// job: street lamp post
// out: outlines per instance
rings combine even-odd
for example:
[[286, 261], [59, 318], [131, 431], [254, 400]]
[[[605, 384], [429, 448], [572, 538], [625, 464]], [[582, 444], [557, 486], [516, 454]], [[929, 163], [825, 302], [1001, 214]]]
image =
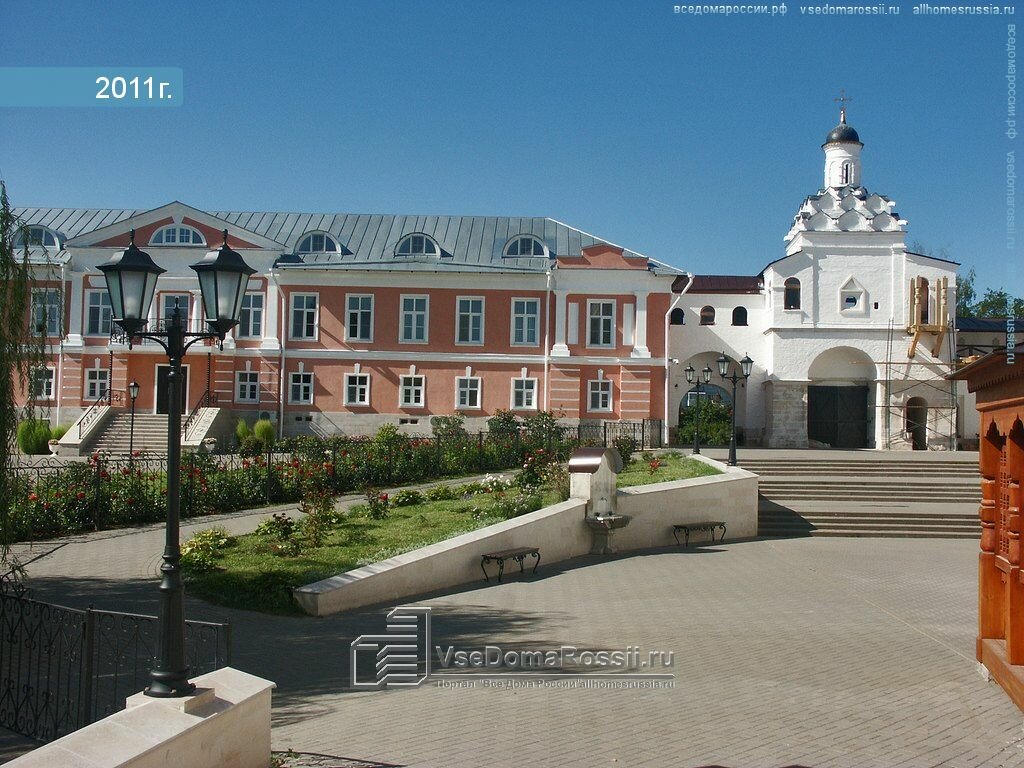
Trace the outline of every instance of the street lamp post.
[[161, 605], [157, 660], [150, 674], [151, 681], [145, 692], [147, 696], [167, 698], [190, 695], [196, 687], [188, 679], [189, 670], [185, 657], [183, 587], [180, 569], [180, 469], [181, 459], [182, 359], [190, 346], [202, 340], [215, 339], [222, 343], [227, 332], [237, 323], [249, 276], [256, 272], [227, 244], [228, 232], [223, 230], [223, 245], [190, 267], [198, 274], [208, 332], [187, 333], [177, 303], [164, 330], [145, 331], [157, 279], [165, 270], [155, 264], [149, 255], [136, 247], [132, 229], [129, 247], [99, 267], [106, 279], [114, 321], [125, 331], [130, 349], [134, 338], [153, 340], [163, 347], [169, 359], [168, 398], [167, 521], [160, 585]]
[[[695, 421], [693, 451], [694, 454], [700, 454], [699, 430], [700, 422], [700, 397], [702, 390], [702, 384], [709, 384], [712, 374], [712, 369], [708, 366], [701, 370], [702, 379], [697, 379], [696, 384]], [[688, 365], [684, 372], [688, 384], [693, 384], [696, 372], [692, 365]]]
[[134, 426], [136, 402], [139, 392], [139, 384], [133, 379], [129, 385], [128, 390], [131, 402], [130, 433], [129, 458], [134, 459]]
[[730, 375], [730, 362], [723, 351], [722, 356], [718, 358], [717, 362], [720, 375], [724, 380], [732, 383], [731, 434], [728, 463], [731, 467], [737, 465], [737, 446], [736, 423], [737, 399], [737, 383], [741, 381], [745, 382], [750, 376], [753, 362], [746, 354], [740, 362], [741, 371], [739, 375], [734, 369]]

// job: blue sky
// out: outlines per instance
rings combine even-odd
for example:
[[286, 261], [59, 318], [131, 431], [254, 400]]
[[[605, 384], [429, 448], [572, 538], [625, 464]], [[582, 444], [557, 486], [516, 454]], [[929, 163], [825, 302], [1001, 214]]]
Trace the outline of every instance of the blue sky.
[[822, 184], [822, 140], [838, 118], [834, 98], [843, 87], [853, 98], [848, 115], [864, 141], [864, 184], [895, 199], [913, 240], [978, 270], [979, 283], [1024, 293], [1019, 251], [1006, 249], [1005, 203], [1006, 113], [1006, 17], [920, 17], [905, 4], [899, 17], [807, 17], [791, 4], [785, 17], [676, 15], [668, 2], [432, 2], [62, 3], [5, 1], [1, 66], [179, 66], [185, 71], [185, 105], [168, 109], [0, 109], [0, 171], [16, 205], [150, 208], [175, 199], [206, 209], [231, 209], [549, 216], [696, 273], [753, 273], [783, 253], [783, 238], [802, 199]]

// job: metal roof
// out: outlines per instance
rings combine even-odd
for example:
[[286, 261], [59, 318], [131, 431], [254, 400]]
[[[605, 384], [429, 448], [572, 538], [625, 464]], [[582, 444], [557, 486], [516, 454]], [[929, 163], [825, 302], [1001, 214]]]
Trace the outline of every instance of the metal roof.
[[[551, 256], [579, 255], [581, 249], [597, 244], [614, 244], [552, 219], [544, 217], [507, 217], [224, 211], [208, 211], [211, 215], [237, 227], [270, 239], [280, 244], [282, 254], [293, 254], [304, 234], [315, 231], [329, 233], [343, 249], [343, 253], [303, 254], [302, 261], [284, 260], [280, 266], [290, 268], [309, 266], [349, 269], [437, 270], [545, 272], [549, 261], [542, 257], [504, 257], [505, 245], [516, 235], [532, 235], [544, 242]], [[16, 208], [15, 213], [27, 224], [43, 224], [66, 238], [75, 237], [145, 212], [141, 210], [38, 208]], [[402, 238], [411, 233], [426, 234], [437, 242], [442, 254], [436, 257], [395, 257], [395, 250]], [[657, 274], [681, 274], [680, 270], [649, 258], [649, 268]], [[634, 251], [624, 250], [627, 257], [644, 257]]]
[[956, 320], [956, 327], [958, 331], [967, 332], [998, 332], [1006, 330], [1006, 318], [988, 318], [958, 317]]
[[[761, 276], [713, 275], [695, 275], [693, 279], [693, 286], [689, 292], [696, 294], [760, 294], [763, 285]], [[676, 279], [673, 285], [673, 291], [678, 292], [684, 289], [688, 281], [688, 277], [684, 276]]]

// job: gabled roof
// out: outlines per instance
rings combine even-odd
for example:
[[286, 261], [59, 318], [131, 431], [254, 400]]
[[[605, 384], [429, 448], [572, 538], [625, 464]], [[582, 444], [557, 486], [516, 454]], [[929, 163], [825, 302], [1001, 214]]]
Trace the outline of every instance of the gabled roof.
[[[542, 257], [504, 257], [503, 252], [508, 241], [518, 235], [531, 234], [545, 243], [550, 255], [578, 255], [583, 248], [597, 244], [614, 244], [552, 219], [540, 217], [430, 216], [371, 214], [223, 211], [201, 212], [188, 209], [221, 221], [227, 226], [259, 236], [286, 255], [293, 254], [304, 234], [315, 231], [331, 234], [343, 249], [343, 253], [305, 254], [300, 259], [284, 258], [278, 262], [284, 268], [391, 269], [432, 270], [450, 268], [463, 271], [498, 271], [543, 272], [549, 268], [549, 259]], [[14, 213], [29, 224], [45, 224], [67, 239], [76, 238], [116, 224], [124, 224], [128, 218], [154, 215], [169, 206], [185, 206], [178, 202], [154, 210], [120, 209], [17, 208]], [[443, 252], [441, 256], [423, 258], [395, 257], [395, 250], [400, 240], [409, 233], [423, 233], [435, 239]], [[660, 275], [682, 275], [681, 270], [648, 258], [649, 270]], [[627, 250], [625, 256], [645, 258], [642, 254]]]

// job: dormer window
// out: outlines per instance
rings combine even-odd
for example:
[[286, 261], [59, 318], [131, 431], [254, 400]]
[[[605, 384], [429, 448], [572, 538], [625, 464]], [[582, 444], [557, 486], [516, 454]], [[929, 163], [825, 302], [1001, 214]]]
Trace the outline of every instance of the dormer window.
[[308, 234], [302, 238], [296, 251], [298, 254], [317, 253], [339, 253], [341, 249], [335, 239], [328, 234], [320, 232], [317, 232]]
[[439, 256], [440, 250], [436, 242], [428, 236], [423, 234], [411, 234], [402, 239], [395, 251], [396, 255], [403, 256]]
[[504, 253], [505, 256], [515, 257], [546, 256], [546, 251], [545, 246], [541, 240], [533, 236], [527, 235], [520, 235], [509, 241], [505, 248]]
[[56, 248], [60, 246], [60, 241], [58, 236], [52, 231], [45, 227], [39, 226], [29, 226], [18, 233], [15, 240], [14, 247], [20, 249], [25, 247], [27, 234], [27, 245], [30, 247], [37, 247]]
[[177, 225], [173, 225], [164, 227], [155, 232], [150, 241], [150, 245], [206, 245], [205, 239], [201, 233], [193, 227]]

